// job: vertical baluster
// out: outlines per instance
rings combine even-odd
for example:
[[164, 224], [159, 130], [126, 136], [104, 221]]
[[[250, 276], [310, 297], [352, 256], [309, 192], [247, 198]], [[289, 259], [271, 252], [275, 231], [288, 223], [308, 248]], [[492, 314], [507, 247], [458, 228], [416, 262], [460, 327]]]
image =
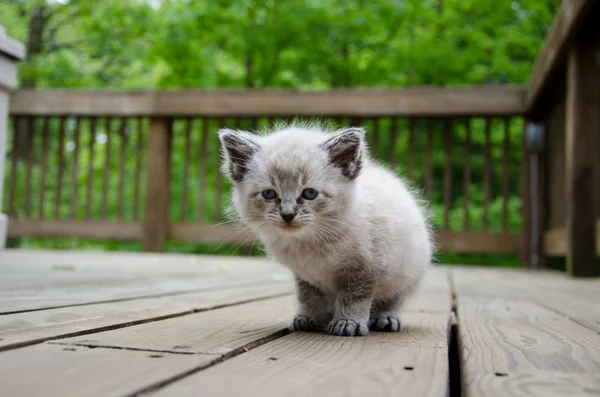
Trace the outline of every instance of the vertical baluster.
[[93, 116], [90, 120], [90, 124], [89, 149], [88, 176], [86, 186], [86, 219], [91, 219], [92, 215], [93, 194], [94, 176], [95, 147], [97, 118]]
[[207, 173], [208, 138], [210, 123], [210, 119], [206, 118], [202, 118], [202, 127], [200, 139], [199, 169], [199, 181], [198, 204], [198, 214], [200, 222], [204, 220], [206, 191]]
[[59, 138], [57, 155], [58, 157], [57, 161], [58, 167], [57, 185], [56, 192], [54, 214], [55, 219], [60, 219], [60, 205], [62, 197], [62, 193], [63, 177], [65, 165], [64, 156], [64, 143], [65, 129], [66, 117], [61, 117], [59, 125]]
[[50, 119], [49, 117], [44, 117], [43, 122], [41, 134], [41, 139], [40, 180], [40, 187], [39, 204], [38, 202], [39, 210], [39, 219], [45, 219], [45, 211], [44, 211], [46, 203], [45, 199], [47, 176], [48, 157], [49, 149], [49, 144], [48, 139]]
[[180, 218], [182, 221], [187, 219], [188, 211], [188, 193], [189, 189], [188, 186], [190, 157], [191, 141], [191, 137], [192, 119], [188, 118], [186, 121], [184, 135], [184, 163], [183, 176], [182, 197], [180, 214]]
[[465, 131], [466, 135], [465, 140], [465, 148], [464, 169], [463, 180], [464, 184], [463, 188], [464, 202], [464, 215], [463, 226], [465, 231], [470, 230], [470, 215], [469, 211], [470, 203], [470, 195], [471, 173], [471, 157], [472, 147], [471, 124], [471, 119], [467, 118], [465, 121]]
[[510, 118], [505, 116], [504, 121], [504, 135], [503, 146], [502, 169], [502, 196], [503, 194], [502, 203], [502, 229], [503, 233], [508, 233], [508, 211], [509, 189], [509, 172], [510, 138]]
[[81, 121], [79, 117], [76, 117], [75, 122], [75, 126], [73, 134], [74, 149], [73, 150], [73, 157], [71, 173], [71, 199], [70, 216], [72, 219], [76, 217], [77, 200], [78, 192], [78, 169], [79, 161], [80, 129], [80, 125]]
[[427, 131], [426, 154], [426, 170], [425, 185], [426, 199], [430, 205], [432, 200], [433, 184], [433, 163], [434, 141], [434, 135], [435, 121], [432, 119], [428, 119]]
[[488, 117], [486, 117], [485, 122], [485, 151], [484, 149], [485, 156], [484, 179], [484, 194], [483, 217], [483, 227], [485, 232], [488, 232], [490, 227], [489, 222], [489, 210], [491, 198], [491, 124], [492, 120]]
[[452, 135], [453, 131], [451, 119], [447, 119], [444, 124], [445, 128], [444, 136], [445, 150], [444, 186], [444, 229], [449, 230], [450, 228], [450, 215], [452, 200]]
[[139, 117], [137, 120], [137, 131], [136, 148], [134, 176], [133, 211], [133, 217], [135, 221], [139, 219], [140, 196], [141, 174], [141, 164], [143, 153], [143, 118]]
[[125, 174], [126, 164], [126, 156], [127, 144], [128, 140], [126, 135], [128, 119], [121, 116], [119, 129], [120, 147], [119, 169], [118, 192], [117, 214], [119, 219], [124, 219], [124, 188], [126, 176]]
[[24, 214], [27, 219], [31, 218], [31, 193], [33, 160], [35, 125], [36, 120], [35, 117], [29, 117], [27, 120], [26, 143], [26, 172], [25, 181], [24, 204]]

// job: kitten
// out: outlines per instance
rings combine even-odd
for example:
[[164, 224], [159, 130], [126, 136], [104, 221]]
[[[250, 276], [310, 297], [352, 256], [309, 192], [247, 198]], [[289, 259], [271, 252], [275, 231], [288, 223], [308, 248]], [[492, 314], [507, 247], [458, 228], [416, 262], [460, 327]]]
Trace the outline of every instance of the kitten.
[[407, 297], [414, 291], [431, 261], [433, 248], [428, 220], [411, 191], [393, 174], [373, 162], [368, 155], [362, 128], [349, 128], [330, 133], [320, 125], [287, 125], [263, 136], [227, 129], [218, 131], [224, 154], [223, 171], [232, 182], [232, 206], [245, 224], [259, 237], [269, 254], [292, 270], [295, 275], [298, 311], [290, 326], [293, 331], [326, 331], [332, 334], [345, 336], [366, 335], [370, 331], [400, 331], [398, 310]]

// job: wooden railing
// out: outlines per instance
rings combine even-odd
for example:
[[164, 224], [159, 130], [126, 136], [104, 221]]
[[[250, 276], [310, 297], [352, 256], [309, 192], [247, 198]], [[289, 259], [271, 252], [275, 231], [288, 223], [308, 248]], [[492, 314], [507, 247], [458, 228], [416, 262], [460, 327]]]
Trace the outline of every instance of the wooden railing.
[[[531, 220], [531, 212], [535, 211], [536, 224], [525, 222], [524, 236], [530, 235], [530, 227], [541, 231], [542, 237], [533, 248], [529, 243], [523, 247], [525, 257], [539, 257], [539, 266], [543, 268], [546, 256], [567, 256], [567, 271], [573, 276], [592, 276], [597, 274], [596, 257], [600, 252], [600, 65], [598, 54], [600, 50], [600, 32], [597, 27], [600, 16], [600, 0], [578, 0], [574, 1], [563, 1], [532, 72], [525, 96], [526, 112], [529, 122], [538, 124], [544, 131], [544, 144], [539, 153], [528, 152], [524, 159], [526, 164], [535, 164], [536, 187], [532, 190], [529, 184], [533, 170], [530, 166], [525, 168], [524, 179], [527, 185], [524, 198], [526, 205], [524, 209], [525, 218]], [[536, 190], [540, 193], [538, 201], [530, 200], [528, 192]]]
[[522, 243], [520, 234], [521, 185], [524, 91], [519, 87], [491, 88], [468, 89], [354, 90], [305, 93], [271, 92], [158, 92], [136, 93], [59, 91], [44, 92], [17, 91], [11, 99], [11, 127], [9, 135], [5, 206], [10, 217], [9, 236], [74, 237], [119, 240], [143, 240], [146, 251], [161, 251], [168, 239], [193, 242], [251, 244], [249, 236], [237, 233], [231, 226], [222, 225], [230, 187], [218, 171], [220, 159], [216, 130], [224, 126], [254, 130], [268, 128], [278, 121], [288, 121], [295, 117], [324, 119], [336, 125], [361, 125], [365, 127], [373, 156], [420, 187], [434, 214], [437, 241], [443, 251], [519, 253]]

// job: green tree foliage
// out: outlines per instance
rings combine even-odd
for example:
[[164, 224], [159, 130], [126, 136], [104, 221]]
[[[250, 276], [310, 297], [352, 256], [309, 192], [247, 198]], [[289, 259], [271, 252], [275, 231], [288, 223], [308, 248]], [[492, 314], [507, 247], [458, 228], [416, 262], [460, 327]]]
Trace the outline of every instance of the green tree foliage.
[[11, 35], [26, 42], [30, 58], [21, 67], [21, 78], [24, 85], [41, 87], [167, 88], [283, 87], [301, 89], [322, 89], [347, 86], [389, 86], [524, 83], [560, 0], [483, 1], [463, 0], [382, 0], [374, 2], [363, 0], [217, 0], [211, 1], [167, 0], [6, 0], [0, 4], [0, 21]]
[[[480, 1], [468, 0], [210, 0], [4, 0], [0, 5], [0, 22], [11, 36], [26, 42], [29, 58], [20, 65], [21, 86], [41, 88], [140, 89], [167, 89], [282, 88], [300, 90], [322, 90], [340, 87], [397, 87], [431, 85], [519, 84], [525, 83], [561, 0]], [[483, 119], [472, 120], [472, 182], [470, 188], [470, 217], [472, 230], [481, 230], [483, 221], [483, 190], [484, 150]], [[453, 133], [451, 166], [454, 189], [449, 220], [451, 229], [460, 229], [464, 219], [462, 177], [466, 129], [458, 120]], [[519, 173], [521, 120], [510, 122], [509, 164], [512, 177], [509, 182], [509, 231], [516, 232], [520, 225]], [[445, 157], [441, 135], [437, 133], [433, 163], [433, 183], [432, 210], [436, 226], [441, 225], [444, 217], [443, 201]], [[501, 191], [504, 125], [497, 119], [492, 126], [492, 192]], [[216, 142], [210, 145], [211, 172], [207, 177], [209, 197], [205, 214], [195, 214], [194, 218], [207, 220], [214, 211], [214, 200], [209, 198], [215, 188]], [[426, 126], [418, 124], [415, 160], [422, 168], [415, 170], [417, 182], [422, 184]], [[79, 196], [83, 196], [87, 180], [88, 143], [80, 147]], [[177, 213], [182, 186], [187, 183], [194, 190], [196, 181], [183, 181], [180, 173], [174, 173], [173, 214]], [[491, 229], [498, 231], [503, 204], [494, 194], [490, 207]], [[381, 125], [380, 158], [386, 162], [390, 146], [389, 120]], [[185, 147], [180, 130], [176, 135], [173, 163], [178, 170], [182, 167]], [[397, 153], [408, 153], [408, 125], [401, 125]], [[99, 179], [104, 172], [104, 154], [96, 154], [92, 173]], [[111, 191], [116, 189], [119, 159], [115, 156], [111, 161]], [[60, 212], [68, 213], [71, 200], [69, 187], [60, 192], [64, 199]], [[133, 193], [129, 186], [125, 191], [127, 205], [131, 206]], [[109, 198], [110, 211], [114, 213], [117, 198], [113, 194]], [[126, 155], [129, 168], [134, 166], [135, 152]], [[73, 147], [71, 126], [64, 143]], [[20, 164], [16, 174], [24, 178], [25, 166]], [[50, 187], [46, 194], [51, 200], [57, 193]], [[128, 134], [112, 138], [114, 142], [124, 141]], [[133, 246], [107, 244], [105, 249]], [[407, 168], [402, 164], [398, 172], [405, 173]], [[95, 201], [102, 200], [98, 189]]]

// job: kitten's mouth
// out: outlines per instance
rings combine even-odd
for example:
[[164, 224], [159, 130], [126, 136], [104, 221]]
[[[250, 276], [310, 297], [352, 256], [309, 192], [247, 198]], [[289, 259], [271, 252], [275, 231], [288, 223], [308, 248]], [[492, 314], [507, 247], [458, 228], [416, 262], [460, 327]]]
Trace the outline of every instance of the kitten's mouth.
[[279, 228], [286, 231], [296, 231], [300, 229], [301, 227], [301, 225], [297, 223], [281, 223], [277, 225], [279, 226]]

